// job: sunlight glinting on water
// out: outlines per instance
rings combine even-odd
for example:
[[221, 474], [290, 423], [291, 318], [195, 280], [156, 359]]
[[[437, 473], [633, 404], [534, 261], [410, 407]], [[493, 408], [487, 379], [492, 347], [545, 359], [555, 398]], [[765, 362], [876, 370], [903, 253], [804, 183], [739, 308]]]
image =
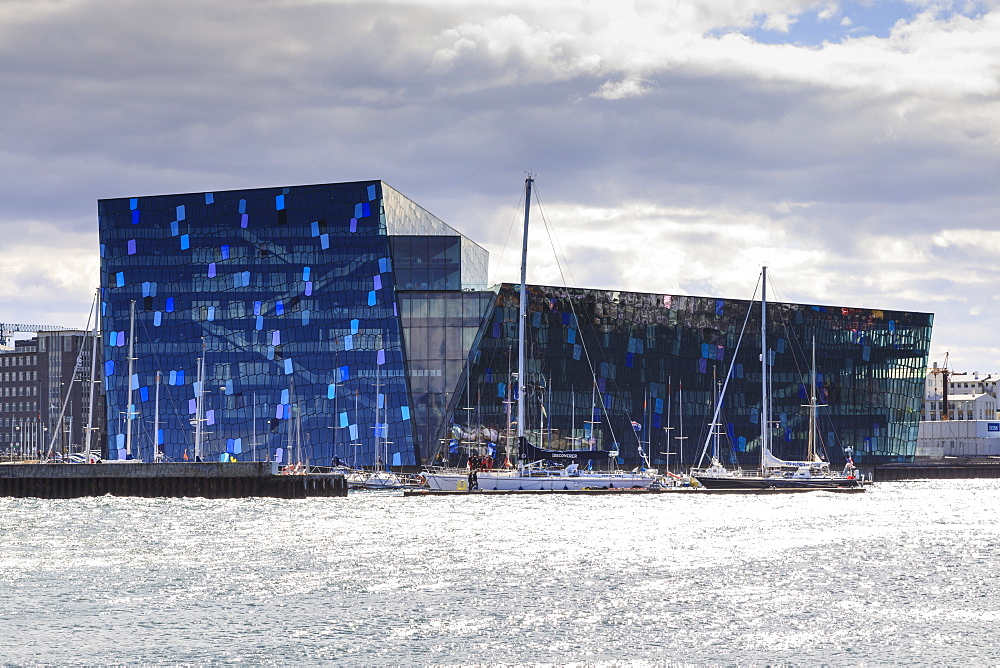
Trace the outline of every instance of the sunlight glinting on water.
[[101, 498], [66, 501], [0, 499], [0, 574], [4, 583], [0, 623], [12, 639], [0, 653], [4, 663], [246, 662], [372, 664], [567, 663], [802, 663], [851, 664], [907, 661], [956, 663], [997, 658], [990, 633], [1000, 614], [993, 583], [1000, 540], [1000, 484], [991, 480], [878, 484], [866, 494], [577, 496], [407, 498], [378, 494], [301, 501]]

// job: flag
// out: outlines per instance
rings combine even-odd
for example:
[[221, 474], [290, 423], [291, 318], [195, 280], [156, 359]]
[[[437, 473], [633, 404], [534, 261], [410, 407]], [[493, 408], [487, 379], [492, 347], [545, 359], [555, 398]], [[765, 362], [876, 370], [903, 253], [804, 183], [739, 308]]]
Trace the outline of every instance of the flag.
[[188, 451], [189, 450], [185, 449], [183, 455], [183, 460], [185, 461], [189, 461]]
[[631, 423], [632, 426], [635, 431], [641, 431], [642, 427], [642, 425], [636, 421], [632, 420]]

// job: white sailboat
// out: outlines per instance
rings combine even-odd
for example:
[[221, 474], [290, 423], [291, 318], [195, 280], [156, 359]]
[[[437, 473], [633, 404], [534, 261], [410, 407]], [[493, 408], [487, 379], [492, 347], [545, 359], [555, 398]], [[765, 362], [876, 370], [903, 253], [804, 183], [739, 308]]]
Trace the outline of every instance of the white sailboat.
[[[762, 396], [760, 420], [761, 434], [760, 459], [760, 469], [756, 471], [734, 470], [728, 469], [719, 461], [717, 443], [709, 467], [702, 469], [692, 469], [691, 476], [708, 489], [768, 489], [772, 488], [821, 489], [859, 487], [862, 483], [853, 463], [849, 460], [844, 472], [832, 472], [828, 464], [819, 457], [815, 449], [817, 428], [816, 413], [818, 406], [816, 400], [815, 343], [813, 349], [810, 402], [810, 418], [807, 457], [805, 461], [787, 461], [774, 456], [771, 447], [771, 419], [769, 368], [769, 352], [767, 346], [767, 335], [766, 266], [761, 272], [761, 388]], [[717, 423], [725, 389], [724, 383], [714, 412], [713, 427]]]
[[[595, 471], [581, 470], [580, 466], [586, 462], [616, 456], [617, 452], [601, 451], [553, 451], [534, 448], [525, 437], [525, 354], [527, 302], [526, 283], [528, 230], [533, 179], [529, 176], [525, 181], [525, 201], [519, 298], [517, 394], [517, 441], [519, 458], [522, 462], [519, 466], [484, 470], [469, 469], [461, 470], [429, 470], [423, 474], [427, 484], [432, 490], [465, 491], [472, 489], [513, 491], [517, 490], [540, 491], [559, 491], [610, 488], [647, 488], [659, 479], [655, 470], [617, 471]], [[551, 467], [550, 461], [566, 462], [563, 467]]]

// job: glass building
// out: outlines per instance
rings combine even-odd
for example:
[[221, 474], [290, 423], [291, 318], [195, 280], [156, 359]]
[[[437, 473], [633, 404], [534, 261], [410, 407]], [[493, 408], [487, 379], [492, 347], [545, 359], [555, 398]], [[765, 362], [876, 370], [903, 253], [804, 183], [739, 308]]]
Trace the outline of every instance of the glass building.
[[[729, 466], [757, 467], [760, 455], [761, 370], [760, 302], [700, 297], [529, 286], [526, 380], [526, 437], [555, 449], [607, 449], [619, 451], [619, 464], [635, 466], [645, 454], [657, 466], [687, 471], [717, 439], [721, 459]], [[772, 450], [780, 459], [803, 459], [808, 431], [812, 340], [815, 344], [821, 439], [830, 462], [843, 464], [848, 453], [858, 462], [906, 461], [913, 458], [932, 323], [931, 314], [781, 303], [768, 303], [768, 339], [772, 410]], [[464, 423], [461, 407], [452, 413], [458, 427], [452, 433], [477, 442], [505, 432], [509, 428], [516, 349], [518, 286], [506, 283], [498, 288], [496, 302], [472, 355], [471, 379], [458, 401], [471, 409]], [[725, 386], [718, 425], [712, 428], [715, 403]]]
[[[305, 461], [309, 463], [408, 466], [460, 458], [471, 450], [503, 452], [515, 393], [517, 285], [486, 287], [487, 251], [381, 181], [373, 181], [101, 200], [99, 204], [102, 269], [103, 370], [107, 403], [107, 454], [110, 458]], [[556, 448], [598, 447], [618, 450], [621, 465], [636, 465], [643, 451], [659, 464], [690, 465], [703, 447], [717, 390], [733, 362], [718, 432], [730, 460], [752, 464], [759, 441], [759, 316], [749, 301], [531, 286], [525, 390], [528, 437]], [[897, 461], [912, 458], [932, 322], [931, 314], [769, 303], [776, 454], [791, 458], [804, 436], [809, 341], [815, 336], [829, 456], [836, 462], [849, 447], [858, 461]], [[742, 345], [735, 345], [750, 313]]]

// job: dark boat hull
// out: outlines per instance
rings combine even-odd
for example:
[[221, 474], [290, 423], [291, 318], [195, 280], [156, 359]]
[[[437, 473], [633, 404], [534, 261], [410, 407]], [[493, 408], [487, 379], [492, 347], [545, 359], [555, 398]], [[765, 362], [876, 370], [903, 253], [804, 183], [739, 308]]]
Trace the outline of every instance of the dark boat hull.
[[707, 489], [767, 489], [773, 487], [767, 479], [759, 477], [715, 477], [703, 476], [705, 477], [694, 476], [699, 484]]
[[743, 477], [722, 477], [694, 476], [698, 483], [707, 489], [837, 489], [861, 487], [862, 483], [856, 479], [819, 477], [811, 478], [791, 478], [751, 476]]

